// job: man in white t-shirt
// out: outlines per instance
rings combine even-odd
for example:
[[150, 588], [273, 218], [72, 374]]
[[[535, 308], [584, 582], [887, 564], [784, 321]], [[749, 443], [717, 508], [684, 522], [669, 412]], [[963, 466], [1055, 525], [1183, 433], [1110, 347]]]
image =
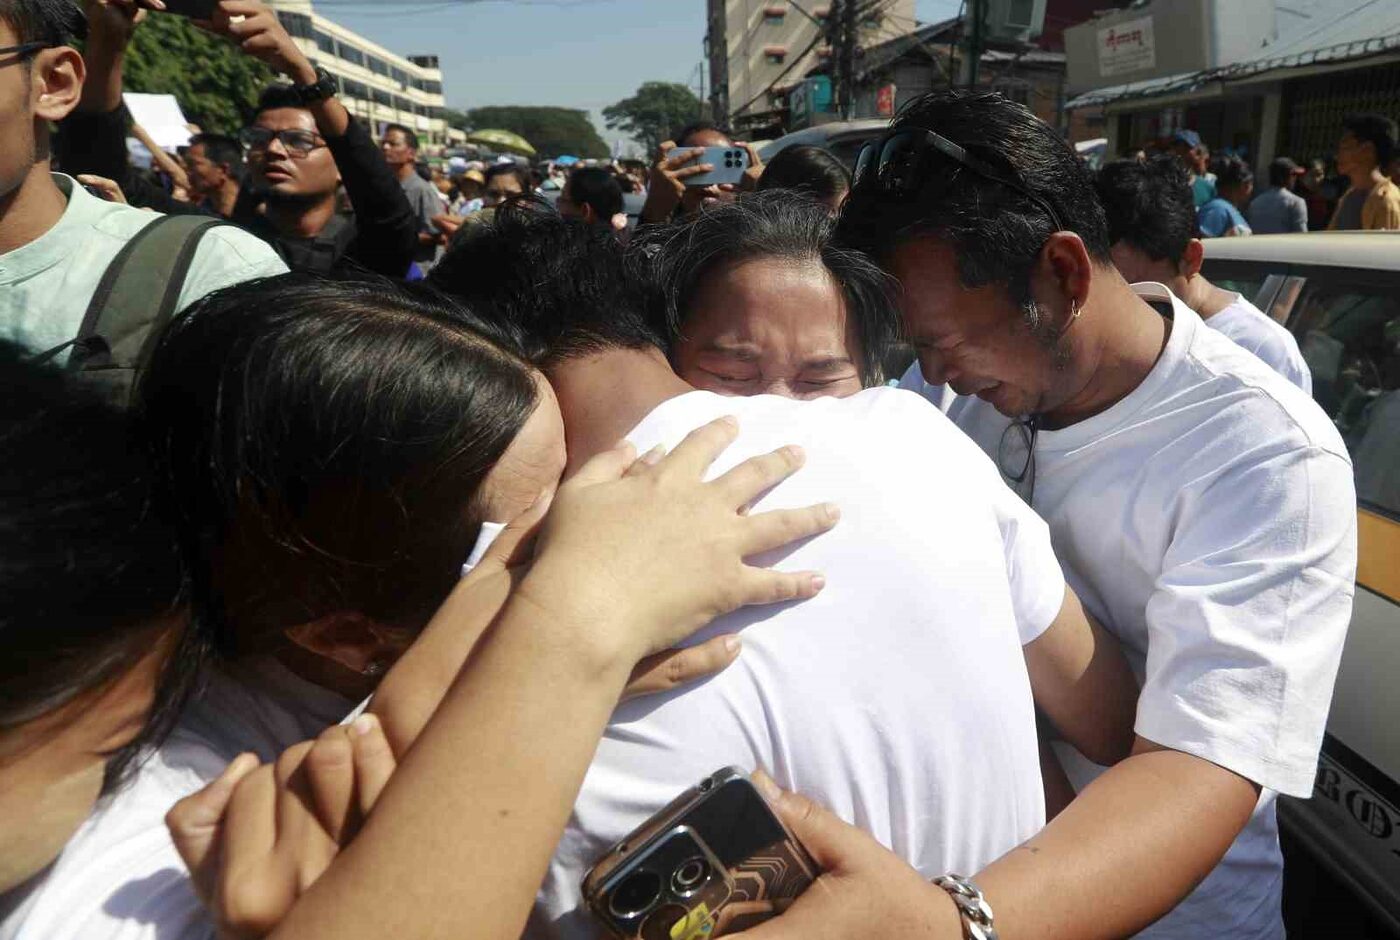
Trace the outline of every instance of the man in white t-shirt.
[[1145, 162], [1125, 160], [1108, 164], [1097, 173], [1096, 189], [1106, 214], [1113, 262], [1129, 283], [1151, 282], [1164, 284], [1211, 327], [1249, 351], [1305, 392], [1311, 394], [1312, 376], [1293, 335], [1283, 326], [1266, 315], [1241, 294], [1216, 287], [1200, 273], [1205, 249], [1196, 234], [1196, 215], [1190, 185], [1184, 170], [1176, 160], [1165, 157]]
[[[841, 508], [841, 525], [822, 537], [765, 561], [823, 572], [828, 584], [816, 601], [722, 617], [698, 638], [740, 631], [744, 650], [733, 666], [695, 688], [621, 706], [604, 736], [542, 890], [528, 936], [592, 937], [599, 931], [581, 905], [580, 880], [607, 849], [680, 793], [720, 767], [765, 768], [783, 783], [813, 792], [928, 876], [980, 867], [1033, 835], [1045, 820], [1025, 645], [1057, 644], [1074, 631], [1072, 610], [1042, 522], [1002, 485], [990, 461], [934, 409], [906, 392], [880, 387], [843, 399], [729, 398], [694, 390], [674, 374], [662, 349], [675, 338], [631, 293], [620, 247], [604, 230], [524, 213], [503, 213], [464, 236], [435, 268], [430, 281], [521, 332], [555, 388], [564, 418], [571, 469], [625, 435], [643, 452], [655, 445], [672, 446], [698, 425], [724, 415], [737, 415], [740, 435], [712, 471], [785, 445], [799, 445], [807, 455], [802, 471], [761, 498], [754, 511], [832, 500]], [[536, 272], [553, 263], [570, 272], [567, 278], [540, 278]]]
[[[1032, 843], [1040, 854], [1000, 861], [976, 876], [993, 910], [1005, 912], [1017, 936], [1117, 937], [1151, 926], [1146, 937], [1281, 938], [1281, 870], [1270, 790], [1308, 797], [1350, 613], [1355, 567], [1355, 512], [1350, 460], [1333, 425], [1305, 394], [1216, 332], [1159, 285], [1131, 288], [1112, 265], [1105, 217], [1075, 155], [1054, 130], [1001, 96], [935, 93], [905, 108], [880, 146], [885, 157], [857, 178], [841, 219], [842, 238], [874, 253], [900, 282], [904, 328], [920, 359], [905, 385], [951, 385], [950, 417], [998, 462], [1003, 475], [1049, 523], [1058, 556], [1087, 609], [1119, 637], [1143, 680], [1133, 755], [1100, 775]], [[1093, 774], [1074, 762], [1081, 786]]]

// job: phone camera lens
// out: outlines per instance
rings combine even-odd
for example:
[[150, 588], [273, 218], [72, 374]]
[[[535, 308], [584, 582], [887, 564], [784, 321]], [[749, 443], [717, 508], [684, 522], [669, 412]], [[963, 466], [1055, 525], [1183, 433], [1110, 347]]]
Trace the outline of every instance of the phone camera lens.
[[711, 872], [711, 865], [702, 857], [693, 857], [684, 861], [673, 871], [671, 881], [672, 887], [675, 892], [684, 896], [694, 893], [708, 880]]
[[620, 919], [631, 919], [644, 913], [656, 903], [662, 891], [662, 878], [655, 873], [648, 871], [638, 871], [625, 879], [609, 897], [609, 910], [612, 915]]

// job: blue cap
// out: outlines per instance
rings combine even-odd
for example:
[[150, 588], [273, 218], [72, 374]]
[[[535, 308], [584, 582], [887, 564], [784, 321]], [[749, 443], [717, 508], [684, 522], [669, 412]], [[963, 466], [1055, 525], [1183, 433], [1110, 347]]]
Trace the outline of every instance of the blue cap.
[[1173, 142], [1178, 142], [1183, 143], [1193, 149], [1200, 147], [1202, 143], [1201, 139], [1198, 133], [1192, 130], [1183, 129], [1175, 132], [1172, 137]]

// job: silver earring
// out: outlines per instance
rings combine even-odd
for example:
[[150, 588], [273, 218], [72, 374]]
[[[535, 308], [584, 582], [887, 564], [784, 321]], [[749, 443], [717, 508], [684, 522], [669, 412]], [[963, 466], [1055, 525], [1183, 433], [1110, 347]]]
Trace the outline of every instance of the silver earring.
[[382, 659], [374, 659], [362, 669], [362, 675], [369, 677], [378, 677], [387, 671], [387, 665]]

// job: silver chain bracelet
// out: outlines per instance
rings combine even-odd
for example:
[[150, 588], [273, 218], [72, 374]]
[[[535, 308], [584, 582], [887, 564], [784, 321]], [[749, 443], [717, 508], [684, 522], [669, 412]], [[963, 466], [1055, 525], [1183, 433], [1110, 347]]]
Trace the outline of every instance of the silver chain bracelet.
[[933, 883], [949, 894], [957, 907], [962, 921], [964, 940], [998, 940], [998, 934], [994, 926], [994, 915], [982, 892], [972, 880], [964, 876], [950, 873], [932, 879]]

